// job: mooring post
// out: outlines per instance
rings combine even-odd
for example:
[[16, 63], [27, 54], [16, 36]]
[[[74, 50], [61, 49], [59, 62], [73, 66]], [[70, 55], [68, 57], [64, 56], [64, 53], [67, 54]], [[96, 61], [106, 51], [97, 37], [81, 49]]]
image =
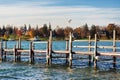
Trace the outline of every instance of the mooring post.
[[15, 45], [13, 50], [14, 58], [14, 62], [18, 61], [17, 60], [17, 52], [16, 45]]
[[[21, 38], [19, 38], [18, 43], [18, 50], [22, 49], [21, 48]], [[19, 54], [17, 56], [17, 60], [20, 61], [21, 59], [21, 52], [16, 53]]]
[[46, 63], [48, 66], [49, 62], [49, 40], [46, 45]]
[[49, 42], [49, 58], [48, 56], [49, 60], [48, 58], [48, 64], [51, 64], [52, 62], [52, 30], [50, 31]]
[[18, 48], [21, 48], [21, 38], [19, 38], [18, 43]]
[[[7, 41], [4, 41], [4, 49], [7, 49]], [[6, 60], [6, 52], [4, 50], [4, 60]]]
[[72, 33], [70, 31], [69, 40], [69, 65], [71, 68], [72, 64], [72, 55], [73, 57], [72, 52]]
[[[67, 39], [66, 41], [66, 51], [68, 51], [69, 50], [68, 41]], [[68, 63], [68, 59], [69, 55], [70, 54], [66, 53], [66, 63]]]
[[30, 64], [34, 63], [34, 53], [32, 49], [32, 42], [30, 42], [29, 49], [29, 62]]
[[3, 41], [1, 39], [0, 46], [0, 61], [4, 60], [3, 59]]
[[[91, 36], [89, 36], [89, 52], [91, 52]], [[91, 55], [87, 56], [89, 57], [89, 67], [91, 64]]]
[[95, 37], [94, 48], [94, 69], [98, 68], [97, 67], [97, 58], [96, 60], [97, 52], [97, 35], [95, 33]]
[[[113, 32], [113, 52], [116, 52], [116, 33], [114, 29]], [[116, 56], [113, 56], [113, 66], [115, 69], [116, 65]]]

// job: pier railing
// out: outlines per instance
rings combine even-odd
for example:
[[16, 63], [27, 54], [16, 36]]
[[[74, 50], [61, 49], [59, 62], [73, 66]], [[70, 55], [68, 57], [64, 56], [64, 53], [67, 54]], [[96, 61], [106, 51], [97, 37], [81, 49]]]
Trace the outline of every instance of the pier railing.
[[[116, 46], [116, 42], [120, 41], [115, 39], [117, 37], [115, 36], [116, 34], [114, 29], [113, 34], [113, 40], [109, 40], [113, 42], [113, 45], [111, 46], [98, 46], [98, 41], [102, 41], [103, 40], [98, 40], [97, 38], [97, 34], [95, 34], [95, 39], [93, 40], [92, 41], [90, 35], [88, 40], [73, 40], [75, 41], [71, 40], [73, 39], [72, 37], [72, 33], [70, 33], [69, 38], [68, 42], [67, 40], [66, 43], [66, 50], [53, 50], [52, 47], [52, 31], [50, 31], [50, 36], [48, 41], [46, 41], [30, 42], [29, 46], [29, 50], [22, 49], [21, 44], [21, 40], [19, 39], [17, 43], [14, 47], [13, 49], [7, 49], [7, 45], [5, 40], [3, 45], [3, 41], [0, 42], [0, 60], [2, 61], [7, 58], [5, 57], [8, 55], [13, 55], [14, 57], [14, 59], [13, 59], [16, 63], [16, 61], [20, 61], [21, 60], [21, 56], [28, 56], [29, 58], [29, 63], [34, 63], [35, 54], [39, 54], [44, 53], [46, 56], [46, 62], [47, 64], [51, 64], [52, 62], [52, 58], [55, 58], [51, 56], [53, 55], [51, 54], [66, 54], [66, 63], [69, 63], [69, 66], [72, 66], [73, 54], [88, 55], [89, 63], [90, 64], [91, 64], [93, 60], [94, 66], [95, 69], [97, 66], [97, 61], [99, 58], [99, 56], [112, 56], [113, 58], [113, 67], [116, 67], [116, 57], [120, 57], [120, 52], [116, 52], [116, 49], [120, 49], [120, 47], [118, 47]], [[36, 44], [44, 44], [42, 43], [46, 44], [46, 49], [44, 50], [36, 50], [35, 47]], [[73, 42], [79, 42], [81, 41], [83, 42], [86, 41], [88, 42], [88, 45], [86, 46], [77, 45], [73, 45]], [[113, 50], [112, 52], [102, 52], [98, 51], [98, 48], [110, 49], [114, 49]], [[73, 51], [73, 48], [88, 48], [88, 51]], [[7, 54], [7, 52], [12, 52], [12, 54]], [[91, 45], [91, 42], [94, 42], [94, 45]], [[23, 53], [29, 53], [27, 54], [21, 54]], [[108, 40], [104, 40], [104, 41], [108, 41]]]

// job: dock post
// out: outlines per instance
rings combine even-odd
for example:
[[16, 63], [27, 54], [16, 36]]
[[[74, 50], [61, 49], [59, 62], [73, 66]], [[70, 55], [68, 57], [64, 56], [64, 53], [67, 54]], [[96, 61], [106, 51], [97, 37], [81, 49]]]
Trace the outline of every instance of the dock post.
[[[116, 33], [114, 29], [113, 31], [113, 52], [116, 52], [116, 39], [115, 41], [116, 37]], [[116, 56], [113, 56], [113, 66], [115, 69], [116, 65]]]
[[[19, 38], [18, 43], [18, 50], [22, 49], [21, 48], [21, 38]], [[21, 59], [21, 52], [18, 52], [17, 59], [19, 62]]]
[[96, 60], [97, 52], [97, 35], [95, 33], [95, 37], [94, 48], [94, 69], [98, 68], [97, 67], [97, 58]]
[[49, 40], [46, 45], [46, 63], [48, 66], [49, 62]]
[[49, 66], [52, 62], [52, 30], [50, 31], [49, 44], [49, 52], [48, 50], [49, 54], [49, 56], [48, 59], [49, 57], [48, 62]]
[[18, 61], [17, 60], [17, 52], [16, 45], [15, 45], [13, 50], [14, 58], [14, 62]]
[[34, 53], [32, 49], [33, 49], [32, 46], [32, 42], [30, 42], [29, 49], [29, 63], [32, 64], [34, 63]]
[[3, 41], [1, 39], [0, 46], [0, 60], [2, 63], [3, 59]]
[[[89, 52], [91, 52], [91, 36], [89, 36]], [[89, 66], [91, 66], [91, 55], [87, 56], [89, 57]]]
[[72, 51], [72, 33], [70, 31], [69, 40], [69, 65], [71, 68], [72, 64], [72, 56], [73, 58]]
[[[66, 53], [66, 65], [68, 63], [68, 59], [69, 55], [70, 54]], [[66, 50], [67, 52], [69, 48], [68, 44], [68, 40], [66, 40]]]
[[[7, 49], [7, 43], [8, 42], [4, 41], [4, 49]], [[6, 62], [6, 52], [4, 50], [4, 59]]]

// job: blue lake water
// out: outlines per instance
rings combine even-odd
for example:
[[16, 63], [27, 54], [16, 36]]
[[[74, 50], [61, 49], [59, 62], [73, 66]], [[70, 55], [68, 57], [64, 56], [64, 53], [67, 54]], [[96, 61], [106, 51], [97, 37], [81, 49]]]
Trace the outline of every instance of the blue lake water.
[[[78, 55], [73, 55], [74, 58], [82, 58], [79, 60], [73, 60], [73, 65], [71, 68], [66, 65], [65, 62], [66, 62], [65, 59], [53, 59], [52, 64], [51, 66], [47, 66], [45, 65], [46, 59], [44, 58], [36, 58], [35, 61], [36, 61], [35, 64], [28, 64], [28, 58], [26, 57], [22, 57], [22, 61], [20, 62], [16, 62], [15, 64], [12, 60], [8, 60], [13, 58], [8, 57], [7, 58], [8, 61], [0, 63], [0, 80], [119, 80], [120, 78], [120, 57], [117, 57], [117, 62], [116, 69], [113, 68], [112, 62], [112, 57], [108, 57], [104, 56], [105, 57], [100, 57], [100, 59], [111, 59], [107, 62], [98, 61], [98, 69], [96, 70], [93, 69], [93, 62], [91, 66], [88, 65], [88, 61], [85, 61], [88, 59], [81, 59], [84, 58], [88, 58], [88, 56]], [[53, 44], [53, 50], [65, 50], [66, 48], [66, 42], [64, 41], [54, 41]], [[40, 49], [45, 50], [46, 48], [46, 44], [44, 43], [40, 44], [36, 44], [34, 45], [35, 49]], [[29, 49], [29, 41], [22, 41], [22, 48], [25, 49]], [[6, 48], [13, 48], [16, 43], [16, 41], [8, 41], [7, 44], [8, 47]], [[80, 46], [85, 45], [83, 46], [88, 45], [88, 42], [73, 42], [73, 45], [77, 45]], [[99, 42], [98, 45], [103, 46], [101, 45], [107, 46], [111, 46], [112, 44], [112, 42]], [[74, 50], [81, 51], [86, 51], [89, 49], [85, 48], [81, 48], [83, 49], [77, 48], [73, 48], [73, 52]], [[113, 50], [111, 49], [99, 49], [99, 51], [107, 52], [111, 52]], [[115, 44], [118, 46], [120, 46], [120, 43], [118, 42]], [[52, 55], [55, 56], [66, 56], [64, 55]], [[93, 41], [92, 44], [93, 45], [94, 45]], [[119, 51], [118, 49], [117, 51]]]

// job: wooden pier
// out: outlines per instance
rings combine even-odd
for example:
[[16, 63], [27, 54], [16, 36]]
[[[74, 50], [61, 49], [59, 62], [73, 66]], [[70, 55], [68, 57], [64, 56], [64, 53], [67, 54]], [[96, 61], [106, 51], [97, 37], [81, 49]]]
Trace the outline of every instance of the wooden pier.
[[[113, 45], [111, 46], [98, 46], [97, 42], [101, 40], [98, 40], [97, 38], [97, 34], [95, 34], [95, 40], [91, 40], [90, 35], [88, 40], [73, 40], [75, 41], [71, 40], [73, 39], [72, 37], [72, 33], [70, 33], [69, 38], [70, 39], [66, 41], [66, 50], [63, 51], [59, 50], [53, 50], [52, 47], [52, 31], [50, 31], [50, 36], [48, 41], [31, 42], [30, 42], [29, 46], [29, 50], [26, 50], [22, 49], [21, 44], [21, 40], [19, 39], [16, 45], [15, 44], [13, 49], [9, 49], [8, 50], [6, 41], [3, 42], [2, 40], [0, 43], [0, 60], [1, 62], [5, 60], [6, 60], [7, 57], [5, 57], [9, 55], [13, 56], [14, 59], [13, 60], [14, 62], [21, 61], [21, 57], [24, 56], [28, 56], [29, 58], [29, 62], [30, 64], [34, 63], [35, 55], [36, 54], [40, 54], [44, 53], [46, 56], [45, 55], [46, 60], [46, 64], [49, 65], [52, 63], [52, 59], [55, 58], [57, 58], [52, 56], [54, 54], [65, 54], [66, 56], [64, 58], [66, 59], [66, 63], [70, 66], [72, 66], [73, 56], [73, 54], [86, 55], [88, 55], [88, 62], [90, 66], [92, 62], [93, 64], [94, 62], [94, 67], [96, 70], [97, 66], [97, 62], [99, 58], [99, 56], [112, 56], [113, 58], [113, 67], [116, 67], [116, 57], [120, 57], [120, 52], [116, 52], [116, 49], [120, 49], [120, 47], [116, 47], [116, 42], [119, 41], [114, 38], [116, 38], [115, 35], [115, 29], [113, 32], [113, 40], [109, 40], [113, 42]], [[44, 43], [46, 44], [46, 50], [35, 50], [34, 47], [35, 44], [41, 44]], [[84, 46], [78, 45], [80, 46], [76, 46], [74, 45], [73, 47], [73, 42], [79, 42], [80, 41], [86, 41], [88, 42], [88, 46]], [[81, 51], [73, 51], [73, 48], [88, 48], [88, 51], [85, 52]], [[110, 49], [114, 49], [113, 50], [112, 52], [102, 52], [98, 51], [98, 48]], [[91, 45], [91, 42], [94, 42], [94, 45]], [[21, 54], [23, 53], [29, 53], [27, 54]], [[58, 58], [63, 58], [61, 57], [57, 57]], [[93, 50], [90, 49], [95, 49]]]

